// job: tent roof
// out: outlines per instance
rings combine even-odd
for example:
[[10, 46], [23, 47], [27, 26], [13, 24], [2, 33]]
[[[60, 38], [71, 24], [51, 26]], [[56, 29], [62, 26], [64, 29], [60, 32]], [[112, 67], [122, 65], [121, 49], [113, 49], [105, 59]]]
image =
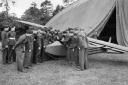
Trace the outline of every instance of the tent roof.
[[47, 26], [54, 27], [52, 28], [58, 29], [62, 31], [68, 28], [69, 27], [75, 28], [76, 27], [80, 27], [84, 29], [85, 29], [86, 33], [88, 34], [92, 33], [92, 31], [96, 30], [96, 28], [98, 29], [102, 27], [105, 23], [112, 11], [115, 6], [115, 1], [117, 0], [79, 0], [70, 6], [64, 9], [63, 11], [59, 13], [50, 20], [46, 25]]

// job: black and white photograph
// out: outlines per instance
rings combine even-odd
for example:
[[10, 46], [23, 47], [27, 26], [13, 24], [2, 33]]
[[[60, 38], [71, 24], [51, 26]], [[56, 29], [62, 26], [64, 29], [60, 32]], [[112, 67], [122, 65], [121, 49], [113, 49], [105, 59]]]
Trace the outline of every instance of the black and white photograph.
[[128, 23], [128, 0], [0, 0], [0, 85], [128, 85]]

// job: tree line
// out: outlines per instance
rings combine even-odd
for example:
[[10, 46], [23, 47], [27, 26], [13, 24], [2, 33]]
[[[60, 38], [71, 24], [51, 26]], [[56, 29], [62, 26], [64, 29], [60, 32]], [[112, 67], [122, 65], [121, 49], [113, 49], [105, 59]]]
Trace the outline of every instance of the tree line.
[[7, 15], [6, 11], [4, 11], [0, 12], [0, 29], [4, 28], [5, 27], [11, 27], [15, 25], [17, 28], [17, 29], [20, 28], [24, 29], [25, 25], [17, 22], [14, 20], [17, 19], [24, 20], [36, 23], [43, 25], [45, 25], [51, 18], [64, 9], [64, 7], [60, 5], [56, 6], [55, 10], [54, 8], [53, 10], [53, 4], [50, 2], [52, 1], [46, 0], [44, 1], [40, 4], [40, 8], [37, 7], [38, 4], [36, 2], [32, 2], [31, 5], [24, 13], [21, 17], [22, 18], [18, 18], [15, 16], [13, 16], [9, 14]]

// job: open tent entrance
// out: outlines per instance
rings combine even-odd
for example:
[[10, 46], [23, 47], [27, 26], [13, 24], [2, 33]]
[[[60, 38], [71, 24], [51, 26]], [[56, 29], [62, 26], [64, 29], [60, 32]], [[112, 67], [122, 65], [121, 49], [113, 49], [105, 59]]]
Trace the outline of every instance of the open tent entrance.
[[111, 37], [111, 43], [113, 43], [117, 44], [116, 30], [116, 7], [115, 7], [109, 19], [104, 28], [101, 32], [98, 38], [98, 39], [108, 42], [110, 37]]

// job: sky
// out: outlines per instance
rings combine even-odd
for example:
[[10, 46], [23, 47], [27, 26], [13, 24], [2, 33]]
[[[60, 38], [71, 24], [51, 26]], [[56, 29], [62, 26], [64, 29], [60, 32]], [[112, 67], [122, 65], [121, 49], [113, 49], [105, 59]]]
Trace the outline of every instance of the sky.
[[[11, 3], [10, 4], [9, 7], [10, 5], [10, 9], [9, 13], [15, 13], [17, 17], [21, 18], [20, 17], [22, 16], [26, 9], [28, 9], [31, 5], [32, 2], [36, 2], [37, 3], [37, 7], [39, 7], [41, 3], [42, 2], [45, 0], [7, 0]], [[52, 3], [54, 7], [55, 8], [58, 4], [62, 5], [64, 3], [62, 1], [64, 0], [50, 0]], [[10, 2], [14, 1], [16, 2], [14, 5]], [[1, 11], [6, 9], [0, 8], [0, 12]]]

